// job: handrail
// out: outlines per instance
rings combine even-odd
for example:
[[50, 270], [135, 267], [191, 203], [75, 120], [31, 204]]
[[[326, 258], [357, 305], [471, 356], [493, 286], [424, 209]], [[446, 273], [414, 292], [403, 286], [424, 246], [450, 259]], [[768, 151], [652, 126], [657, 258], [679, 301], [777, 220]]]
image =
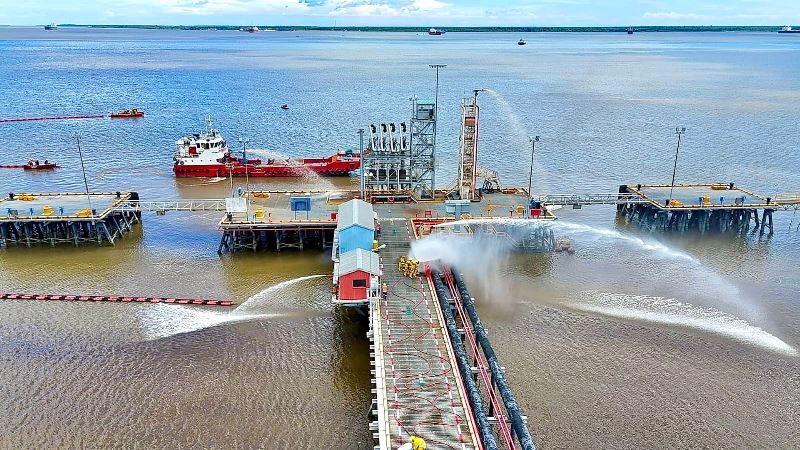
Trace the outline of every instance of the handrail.
[[187, 199], [185, 200], [155, 200], [151, 201], [135, 200], [126, 200], [121, 202], [112, 209], [119, 211], [215, 211], [226, 211], [226, 203], [225, 199]]
[[533, 439], [524, 421], [520, 410], [511, 390], [506, 381], [503, 371], [491, 345], [485, 330], [475, 309], [472, 299], [460, 274], [453, 269], [452, 274], [455, 284], [458, 288], [463, 305], [474, 328], [477, 340], [480, 344], [492, 374], [494, 383], [496, 384], [510, 418], [513, 430], [523, 450], [536, 450]]
[[448, 267], [443, 267], [443, 273], [458, 313], [462, 320], [462, 327], [475, 357], [476, 361], [475, 365], [486, 389], [490, 404], [495, 412], [495, 416], [498, 422], [502, 438], [508, 450], [517, 448], [514, 443], [511, 430], [507, 422], [500, 402], [494, 390], [491, 377], [487, 370], [488, 364], [481, 352], [473, 329], [470, 322], [467, 318], [459, 292], [454, 282], [451, 272]]

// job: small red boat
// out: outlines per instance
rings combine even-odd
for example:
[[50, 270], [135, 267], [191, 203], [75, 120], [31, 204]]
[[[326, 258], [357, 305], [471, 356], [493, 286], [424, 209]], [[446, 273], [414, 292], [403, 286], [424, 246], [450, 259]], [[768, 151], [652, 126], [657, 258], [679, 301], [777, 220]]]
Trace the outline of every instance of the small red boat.
[[131, 109], [120, 111], [115, 113], [111, 113], [110, 118], [139, 118], [144, 117], [144, 112], [139, 110], [136, 108], [131, 108]]
[[45, 160], [43, 163], [38, 160], [31, 160], [21, 168], [25, 170], [51, 170], [61, 167], [55, 163]]
[[210, 122], [207, 131], [183, 138], [176, 142], [173, 171], [176, 177], [226, 177], [230, 175], [237, 177], [296, 177], [314, 173], [320, 176], [346, 176], [360, 167], [360, 154], [349, 151], [339, 151], [330, 156], [321, 158], [271, 158], [267, 160], [239, 158], [232, 153], [219, 131], [211, 127]]

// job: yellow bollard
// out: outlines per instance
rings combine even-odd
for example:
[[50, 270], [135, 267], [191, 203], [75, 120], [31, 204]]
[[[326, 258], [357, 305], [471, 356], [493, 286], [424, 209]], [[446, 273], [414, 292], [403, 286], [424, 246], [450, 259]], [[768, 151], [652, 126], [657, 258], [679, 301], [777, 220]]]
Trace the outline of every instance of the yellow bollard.
[[255, 215], [256, 219], [263, 219], [264, 217], [264, 213], [263, 209], [258, 209], [255, 211]]

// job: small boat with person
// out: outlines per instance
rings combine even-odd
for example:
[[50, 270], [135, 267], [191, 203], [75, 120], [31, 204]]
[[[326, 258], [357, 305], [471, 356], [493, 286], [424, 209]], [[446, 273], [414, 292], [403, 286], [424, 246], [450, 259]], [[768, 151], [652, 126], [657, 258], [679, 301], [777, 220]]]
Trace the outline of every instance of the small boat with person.
[[144, 117], [144, 112], [136, 108], [132, 108], [113, 113], [109, 116], [112, 118], [139, 118]]
[[518, 41], [517, 45], [522, 46], [526, 45], [526, 43], [522, 38]]
[[23, 166], [23, 169], [27, 171], [52, 170], [60, 167], [55, 163], [45, 159], [43, 163], [38, 160], [29, 160], [28, 163]]
[[289, 109], [289, 105], [287, 104], [283, 104], [281, 107], [282, 110], [287, 110]]

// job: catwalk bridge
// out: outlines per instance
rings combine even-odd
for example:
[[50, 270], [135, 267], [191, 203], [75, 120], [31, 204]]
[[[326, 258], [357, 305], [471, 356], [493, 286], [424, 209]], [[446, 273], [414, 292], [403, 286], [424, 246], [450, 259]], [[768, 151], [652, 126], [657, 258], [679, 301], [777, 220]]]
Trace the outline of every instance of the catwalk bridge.
[[370, 337], [375, 399], [373, 404], [371, 429], [378, 444], [375, 449], [385, 450], [394, 449], [408, 442], [412, 435], [422, 436], [430, 449], [513, 449], [534, 450], [535, 446], [523, 416], [505, 379], [504, 373], [475, 310], [473, 300], [459, 274], [446, 267], [430, 264], [420, 276], [407, 277], [392, 267], [400, 257], [409, 254], [411, 240], [417, 239], [420, 224], [417, 220], [391, 218], [378, 220], [382, 227], [381, 242], [386, 246], [380, 253], [385, 264], [383, 280], [388, 286], [388, 295], [370, 304]]

